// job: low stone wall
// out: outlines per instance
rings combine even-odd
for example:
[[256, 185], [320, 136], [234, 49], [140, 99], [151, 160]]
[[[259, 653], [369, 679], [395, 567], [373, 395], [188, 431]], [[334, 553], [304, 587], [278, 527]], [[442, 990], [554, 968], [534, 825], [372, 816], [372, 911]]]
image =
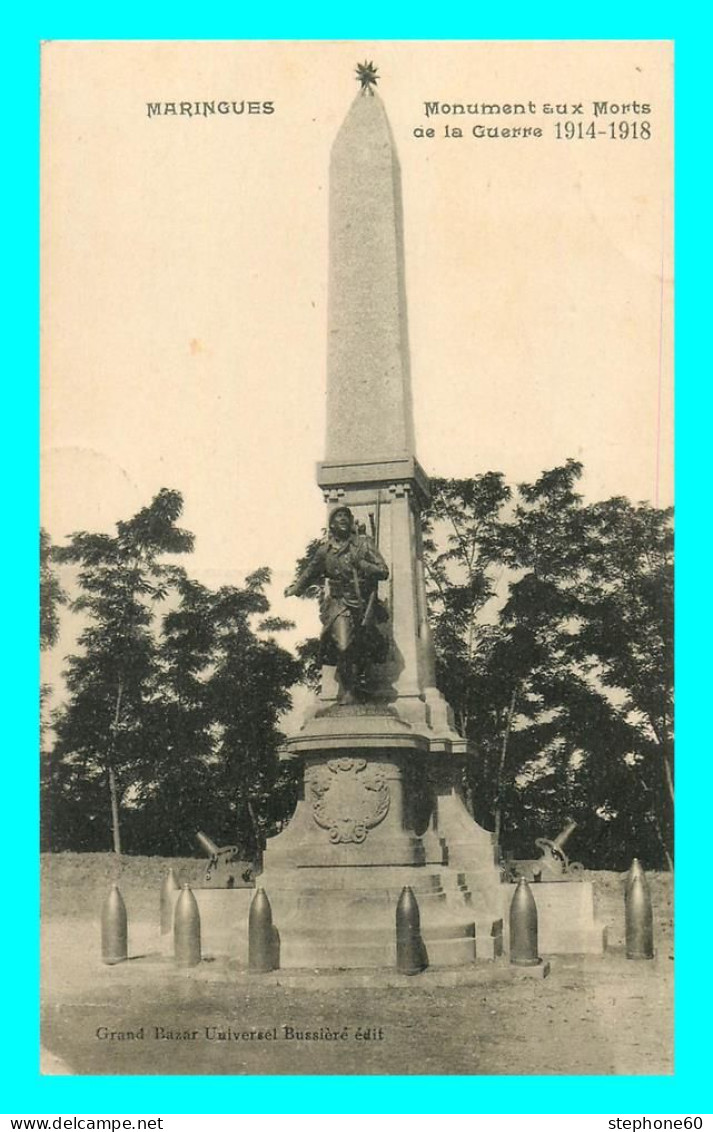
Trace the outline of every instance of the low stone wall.
[[[83, 916], [97, 914], [112, 884], [119, 886], [130, 917], [149, 920], [158, 913], [161, 886], [169, 868], [173, 868], [179, 882], [198, 887], [204, 884], [208, 858], [175, 858], [132, 856], [117, 857], [110, 853], [58, 853], [41, 855], [40, 878], [41, 907], [43, 916]], [[237, 876], [244, 870], [238, 867]]]
[[[161, 885], [168, 868], [173, 867], [179, 880], [198, 887], [203, 884], [207, 862], [205, 858], [176, 858], [125, 856], [118, 859], [111, 853], [59, 853], [41, 855], [41, 889], [42, 913], [45, 917], [97, 915], [112, 883], [119, 885], [131, 917], [149, 920], [158, 915], [158, 904]], [[594, 884], [595, 918], [608, 927], [608, 946], [621, 947], [624, 940], [623, 874], [603, 871], [585, 870], [583, 877]], [[673, 877], [665, 873], [647, 873], [653, 904], [657, 952], [673, 946]]]

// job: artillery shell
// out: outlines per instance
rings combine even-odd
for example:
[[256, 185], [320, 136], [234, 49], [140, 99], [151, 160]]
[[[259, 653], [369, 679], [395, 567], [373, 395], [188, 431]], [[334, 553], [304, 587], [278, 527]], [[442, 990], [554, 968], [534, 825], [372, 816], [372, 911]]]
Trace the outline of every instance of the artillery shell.
[[396, 967], [399, 972], [410, 975], [418, 974], [426, 967], [425, 952], [420, 930], [420, 916], [417, 900], [410, 886], [405, 886], [400, 895], [396, 910]]
[[257, 888], [249, 909], [248, 941], [249, 949], [249, 970], [256, 973], [272, 971], [275, 966], [275, 942], [271, 906], [266, 893], [263, 888]]
[[654, 958], [653, 933], [653, 915], [651, 899], [647, 884], [643, 876], [635, 875], [625, 892], [625, 917], [626, 955], [628, 959], [650, 959]]
[[542, 962], [538, 954], [538, 920], [536, 903], [526, 879], [522, 877], [517, 886], [511, 903], [509, 916], [510, 932], [510, 963], [519, 966], [536, 966]]
[[102, 962], [108, 965], [116, 964], [128, 959], [128, 936], [126, 907], [117, 885], [113, 885], [102, 907], [101, 920], [101, 936]]
[[174, 957], [177, 964], [184, 967], [193, 967], [201, 962], [201, 936], [200, 915], [197, 902], [188, 884], [185, 883], [176, 903], [174, 915]]
[[160, 896], [160, 935], [168, 934], [172, 929], [173, 921], [174, 899], [173, 894], [181, 889], [177, 879], [173, 868], [170, 868], [167, 873], [162, 884]]
[[641, 879], [648, 888], [645, 873], [638, 859], [634, 858], [625, 879], [625, 892], [628, 892], [634, 879], [637, 877]]

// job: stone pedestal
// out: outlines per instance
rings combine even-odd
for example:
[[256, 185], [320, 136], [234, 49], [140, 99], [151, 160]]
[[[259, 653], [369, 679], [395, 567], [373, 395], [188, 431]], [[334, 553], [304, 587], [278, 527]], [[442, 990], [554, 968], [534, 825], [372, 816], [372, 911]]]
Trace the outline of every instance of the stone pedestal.
[[396, 960], [395, 912], [403, 886], [411, 886], [419, 905], [422, 936], [429, 965], [454, 966], [497, 957], [503, 948], [498, 879], [490, 837], [471, 820], [457, 788], [459, 759], [430, 749], [429, 735], [400, 717], [395, 708], [382, 703], [323, 708], [286, 745], [282, 756], [301, 760], [304, 786], [293, 818], [285, 830], [267, 844], [261, 883], [269, 897], [279, 937], [282, 967], [393, 967]]
[[[558, 883], [534, 883], [529, 886], [538, 911], [538, 946], [541, 954], [550, 955], [574, 953], [585, 954], [602, 954], [606, 947], [607, 927], [595, 918], [593, 884], [587, 881], [569, 881]], [[506, 930], [505, 946], [508, 945], [507, 932], [509, 906], [516, 886], [508, 883], [502, 887], [503, 897], [502, 911]]]
[[[271, 866], [260, 879], [270, 901], [279, 938], [279, 969], [341, 968], [394, 969], [396, 960], [395, 911], [404, 884], [412, 887], [419, 905], [423, 940], [429, 965], [436, 967], [460, 967], [508, 954], [508, 913], [515, 886], [501, 883], [496, 894], [502, 914], [493, 919], [476, 883], [468, 884], [469, 873], [443, 865], [395, 866], [324, 865], [293, 868], [286, 862], [283, 868]], [[531, 885], [538, 911], [538, 949], [543, 956], [566, 954], [604, 954], [608, 927], [595, 919], [592, 884], [588, 882]], [[199, 907], [203, 958], [227, 959], [246, 969], [248, 962], [248, 916], [255, 889], [192, 889]], [[161, 935], [161, 951], [169, 958], [173, 952], [173, 934]]]
[[[198, 905], [201, 929], [201, 949], [203, 959], [230, 959], [247, 968], [248, 960], [248, 917], [250, 904], [255, 894], [255, 888], [217, 888], [193, 888], [192, 891]], [[173, 931], [160, 935], [161, 952], [167, 957], [173, 956], [174, 947]], [[180, 890], [171, 895], [173, 908], [180, 895]]]

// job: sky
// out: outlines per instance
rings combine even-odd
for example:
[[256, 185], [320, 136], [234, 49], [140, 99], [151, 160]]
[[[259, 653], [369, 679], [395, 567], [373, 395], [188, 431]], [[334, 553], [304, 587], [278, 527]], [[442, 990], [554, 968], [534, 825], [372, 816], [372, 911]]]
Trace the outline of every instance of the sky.
[[[621, 494], [663, 506], [672, 502], [671, 45], [666, 43], [286, 42], [90, 42], [44, 44], [42, 69], [42, 520], [56, 542], [78, 529], [107, 530], [145, 505], [164, 486], [183, 492], [183, 524], [197, 536], [190, 569], [207, 584], [238, 583], [259, 565], [273, 568], [273, 612], [298, 618], [297, 638], [316, 631], [316, 611], [281, 597], [299, 555], [324, 524], [324, 507], [314, 474], [325, 447], [329, 149], [357, 89], [355, 63], [374, 59], [402, 170], [406, 272], [417, 455], [428, 475], [462, 477], [497, 469], [517, 483], [573, 457], [585, 463], [584, 494], [592, 500]], [[149, 115], [148, 104], [183, 101], [260, 103], [259, 114]], [[426, 104], [527, 104], [527, 115], [426, 114]], [[543, 137], [473, 137], [475, 126], [542, 128]], [[595, 137], [557, 137], [568, 125], [595, 129]], [[545, 114], [544, 105], [568, 105], [564, 114]], [[462, 127], [463, 137], [445, 137], [445, 127]]]

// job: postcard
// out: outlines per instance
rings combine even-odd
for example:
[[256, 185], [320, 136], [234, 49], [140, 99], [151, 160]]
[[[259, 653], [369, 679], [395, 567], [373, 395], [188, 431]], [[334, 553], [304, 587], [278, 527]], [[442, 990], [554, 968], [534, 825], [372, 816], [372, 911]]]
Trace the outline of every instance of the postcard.
[[664, 41], [83, 41], [48, 41], [42, 48], [42, 1072], [48, 1075], [667, 1075], [673, 1073], [672, 433], [673, 45]]

